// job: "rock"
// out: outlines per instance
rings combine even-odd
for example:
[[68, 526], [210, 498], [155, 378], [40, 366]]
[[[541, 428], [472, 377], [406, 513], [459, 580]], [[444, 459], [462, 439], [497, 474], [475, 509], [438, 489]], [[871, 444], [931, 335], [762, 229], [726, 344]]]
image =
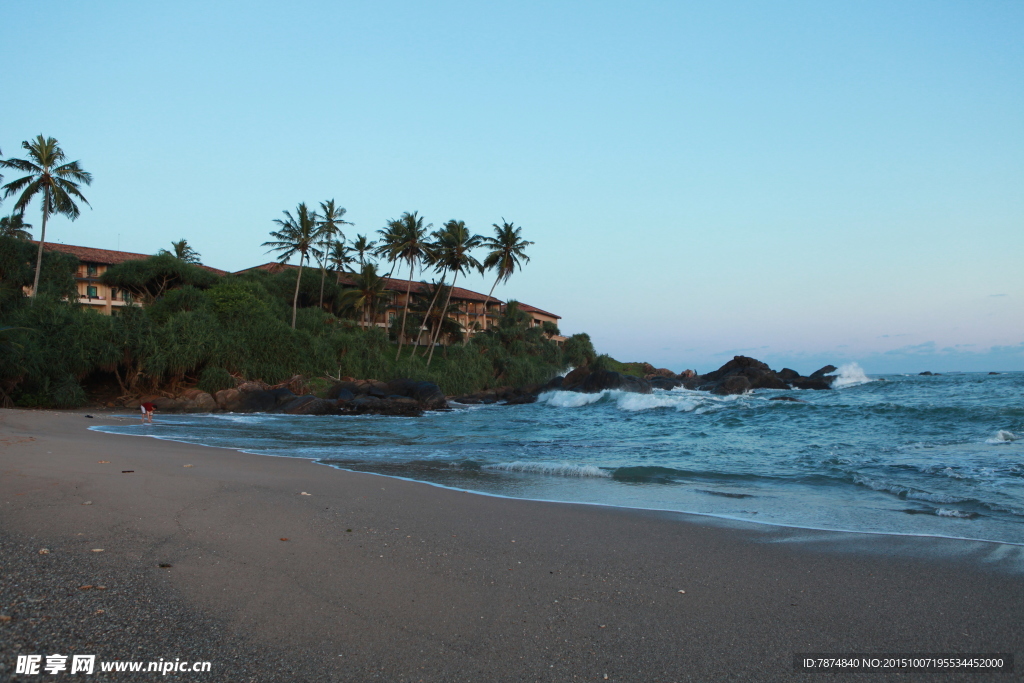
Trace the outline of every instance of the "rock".
[[742, 394], [750, 391], [752, 387], [749, 379], [744, 374], [731, 374], [716, 382], [710, 390], [713, 394], [725, 395]]
[[336, 399], [343, 398], [350, 401], [355, 395], [359, 393], [359, 387], [355, 381], [345, 381], [334, 385], [327, 391], [326, 397], [330, 399]]
[[422, 409], [429, 410], [442, 410], [448, 408], [445, 396], [438, 385], [431, 382], [406, 379], [395, 379], [386, 384], [388, 395], [395, 394], [415, 400]]
[[996, 372], [989, 372], [988, 375], [999, 375], [1002, 373]]
[[357, 396], [353, 401], [337, 401], [336, 406], [339, 414], [371, 414], [395, 416], [409, 416], [413, 417], [422, 415], [423, 411], [417, 401], [409, 398], [393, 399], [383, 399], [369, 395]]
[[650, 380], [649, 381], [653, 389], [662, 389], [669, 390], [684, 385], [684, 382], [674, 377], [668, 377], [660, 375], [655, 375], [646, 379]]
[[268, 393], [275, 397], [276, 406], [281, 406], [295, 399], [296, 395], [292, 390], [286, 387], [278, 387], [268, 390]]
[[271, 388], [264, 382], [256, 380], [257, 381], [247, 381], [240, 384], [236, 387], [240, 392], [246, 392], [265, 391]]
[[802, 377], [799, 373], [789, 368], [784, 368], [776, 373], [781, 380], [788, 381]]
[[[277, 397], [269, 391], [256, 388], [251, 389], [225, 390], [217, 393], [217, 401], [224, 411], [240, 413], [269, 412], [277, 406]], [[256, 383], [248, 382], [241, 387], [249, 387], [258, 386]], [[226, 394], [223, 402], [221, 402], [221, 394]]]
[[677, 379], [683, 380], [687, 380], [692, 379], [697, 377], [696, 371], [691, 369], [687, 369], [677, 375]]
[[782, 401], [793, 402], [806, 403], [806, 401], [790, 396], [777, 396], [767, 399], [773, 401]]
[[921, 376], [932, 376], [935, 374], [930, 371], [925, 371], [918, 374]]
[[812, 373], [809, 377], [815, 379], [823, 377], [829, 373], [835, 372], [838, 369], [832, 365], [827, 365]]
[[816, 378], [804, 377], [796, 379], [790, 381], [790, 385], [794, 388], [808, 390], [826, 390], [831, 389], [831, 385], [835, 378], [831, 376], [825, 376]]
[[307, 395], [296, 397], [293, 395], [292, 399], [277, 407], [273, 412], [296, 415], [320, 415], [337, 414], [339, 411], [336, 402], [326, 399], [322, 399], [312, 395]]
[[705, 382], [715, 382], [730, 374], [734, 373], [741, 370], [751, 369], [758, 370], [764, 373], [772, 372], [768, 365], [755, 359], [744, 356], [736, 356], [715, 371], [702, 376]]
[[628, 392], [649, 394], [652, 390], [650, 382], [644, 379], [608, 370], [596, 370], [587, 375], [576, 390], [585, 393], [596, 393], [606, 390], [619, 390]]
[[237, 388], [233, 389], [226, 389], [219, 391], [214, 394], [214, 398], [219, 408], [226, 411], [226, 405], [230, 402], [235, 401], [240, 394]]
[[510, 398], [506, 403], [506, 405], [515, 405], [528, 404], [536, 402], [538, 397], [537, 393], [528, 393]]
[[591, 369], [586, 365], [574, 369], [562, 378], [562, 382], [560, 384], [560, 388], [564, 390], [575, 390], [569, 387], [574, 387], [581, 383], [583, 379], [591, 373]]

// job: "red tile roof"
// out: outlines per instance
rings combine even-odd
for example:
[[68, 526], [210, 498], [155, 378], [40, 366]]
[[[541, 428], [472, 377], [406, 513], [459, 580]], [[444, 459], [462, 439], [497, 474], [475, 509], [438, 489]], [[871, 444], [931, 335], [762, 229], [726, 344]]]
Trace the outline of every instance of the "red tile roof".
[[[411, 281], [411, 287], [408, 280], [384, 277], [386, 289], [404, 293], [408, 288], [412, 293], [421, 294], [431, 291], [428, 284], [416, 281]], [[452, 299], [475, 302], [488, 302], [488, 296], [456, 286], [452, 294]], [[291, 264], [282, 264], [278, 262], [270, 262], [241, 271], [237, 273], [260, 270], [272, 273], [278, 273], [285, 268], [297, 270], [298, 266]], [[341, 279], [342, 284], [351, 286], [355, 284], [355, 275], [342, 272]], [[497, 304], [503, 304], [497, 297], [491, 297], [490, 302]]]
[[519, 308], [523, 311], [529, 313], [537, 313], [551, 317], [557, 319], [561, 319], [561, 316], [551, 313], [545, 311], [541, 309], [519, 302]]
[[[46, 243], [43, 249], [69, 254], [74, 256], [84, 263], [96, 263], [106, 265], [116, 265], [127, 261], [148, 259], [153, 255], [101, 249], [55, 243]], [[222, 276], [228, 272], [199, 264], [201, 268]]]

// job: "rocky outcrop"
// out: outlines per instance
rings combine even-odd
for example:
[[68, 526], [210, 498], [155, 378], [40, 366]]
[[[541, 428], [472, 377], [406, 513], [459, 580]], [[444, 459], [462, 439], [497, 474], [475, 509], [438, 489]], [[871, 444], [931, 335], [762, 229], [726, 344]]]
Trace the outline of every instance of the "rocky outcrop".
[[[596, 393], [606, 390], [617, 390], [638, 393], [651, 393], [652, 389], [651, 382], [645, 379], [608, 370], [590, 370], [586, 368], [578, 368], [564, 378], [562, 384], [562, 390], [586, 393]], [[582, 369], [583, 373], [577, 374]]]
[[717, 370], [700, 377], [696, 388], [724, 395], [743, 393], [755, 389], [771, 389], [784, 390], [793, 388], [815, 390], [829, 390], [836, 376], [827, 374], [836, 371], [835, 366], [828, 365], [805, 377], [788, 367], [776, 373], [765, 363], [746, 356], [736, 356]]

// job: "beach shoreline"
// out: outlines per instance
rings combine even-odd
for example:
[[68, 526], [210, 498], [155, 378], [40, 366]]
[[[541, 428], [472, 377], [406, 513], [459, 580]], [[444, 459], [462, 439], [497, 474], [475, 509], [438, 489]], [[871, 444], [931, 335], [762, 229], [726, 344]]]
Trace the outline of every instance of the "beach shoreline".
[[[303, 671], [302, 680], [604, 680], [775, 680], [792, 674], [794, 652], [1020, 652], [1024, 637], [1024, 562], [1020, 547], [1000, 543], [818, 531], [750, 524], [683, 514], [477, 495], [401, 479], [312, 466], [309, 460], [269, 457], [160, 439], [140, 439], [88, 430], [97, 424], [121, 424], [138, 418], [96, 412], [4, 410], [0, 412], [0, 504], [5, 553], [27, 553], [33, 544], [52, 552], [30, 558], [44, 577], [46, 562], [78, 557], [105, 572], [115, 590], [119, 574], [164, 587], [164, 599], [224, 627], [224, 652], [209, 655], [215, 670], [258, 680], [292, 680], [282, 673]], [[55, 613], [23, 638], [22, 651], [44, 641], [47, 626], [71, 617]], [[272, 669], [230, 663], [234, 649], [275, 662]], [[156, 640], [147, 644], [151, 656], [199, 659], [190, 652], [165, 652]], [[976, 674], [928, 674], [928, 680], [976, 680]], [[28, 621], [14, 612], [0, 632]], [[95, 620], [115, 618], [106, 611], [80, 617]], [[52, 600], [58, 613], [61, 601], [42, 595], [39, 610]], [[86, 653], [86, 641], [66, 644]]]

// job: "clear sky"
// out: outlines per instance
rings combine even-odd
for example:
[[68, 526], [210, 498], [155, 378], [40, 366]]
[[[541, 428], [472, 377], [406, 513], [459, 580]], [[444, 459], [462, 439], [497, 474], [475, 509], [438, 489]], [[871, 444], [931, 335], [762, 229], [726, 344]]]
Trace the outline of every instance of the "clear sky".
[[[867, 371], [1024, 370], [1024, 3], [1018, 1], [586, 2], [97, 2], [8, 2], [0, 5], [3, 60], [0, 150], [21, 157], [20, 142], [39, 133], [54, 137], [96, 177], [86, 194], [92, 205], [76, 223], [54, 218], [47, 238], [60, 242], [151, 253], [185, 236], [209, 265], [234, 270], [271, 260], [261, 247], [281, 210], [334, 197], [360, 233], [373, 232], [404, 211], [418, 211], [436, 226], [453, 217], [484, 234], [504, 216], [535, 242], [528, 267], [495, 292], [563, 315], [563, 333], [588, 331], [599, 349], [619, 358], [707, 372], [739, 352], [808, 372], [827, 362], [858, 361]], [[466, 285], [487, 292], [491, 280], [474, 277]]]

